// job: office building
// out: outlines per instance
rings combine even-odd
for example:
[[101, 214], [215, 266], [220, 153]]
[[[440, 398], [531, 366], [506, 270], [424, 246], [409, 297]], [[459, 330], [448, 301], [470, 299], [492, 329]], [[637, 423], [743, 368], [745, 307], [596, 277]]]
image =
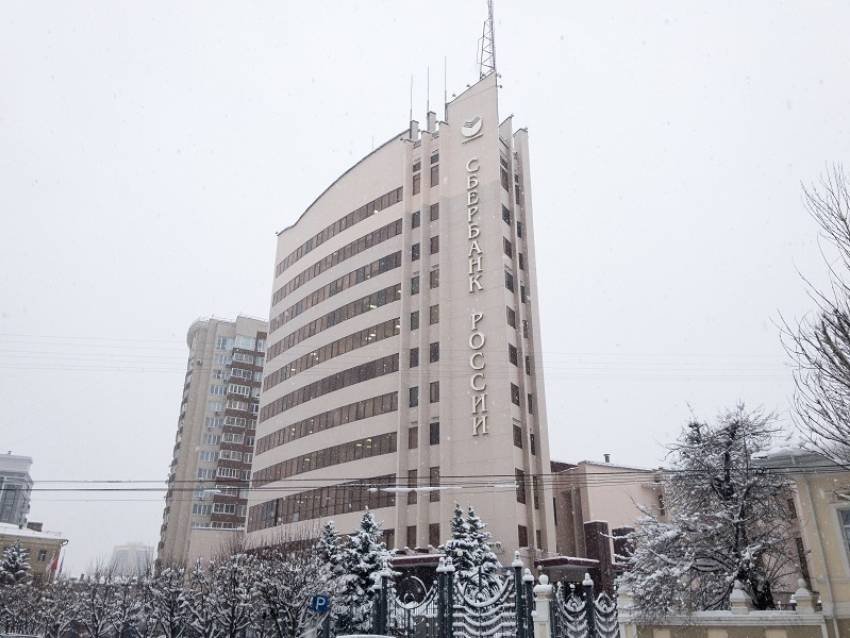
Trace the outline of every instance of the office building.
[[448, 538], [454, 502], [472, 505], [487, 524], [503, 561], [510, 562], [517, 547], [527, 555], [555, 547], [551, 489], [536, 478], [550, 470], [538, 315], [527, 130], [513, 130], [512, 119], [498, 120], [496, 73], [490, 73], [447, 105], [445, 123], [429, 112], [424, 130], [415, 122], [342, 174], [278, 239], [270, 320], [270, 332], [254, 463], [248, 530], [251, 543], [270, 543], [282, 537], [315, 533], [321, 523], [333, 518], [339, 531], [353, 531], [367, 505], [382, 522], [391, 548], [437, 546]]
[[5, 455], [0, 455], [0, 522], [16, 525], [22, 525], [26, 523], [26, 519], [30, 509], [30, 501], [33, 484], [29, 471], [32, 464], [32, 457], [14, 455], [10, 452]]
[[153, 560], [153, 547], [137, 541], [113, 547], [110, 563], [110, 568], [115, 576], [128, 576], [141, 575], [145, 574], [152, 564]]
[[157, 560], [165, 563], [186, 561], [192, 552], [191, 545], [194, 530], [204, 530], [204, 547], [212, 547], [210, 530], [219, 530], [223, 544], [232, 536], [234, 530], [245, 530], [247, 496], [257, 420], [262, 370], [266, 349], [267, 321], [240, 315], [235, 321], [216, 319], [199, 319], [192, 324], [187, 335], [189, 355], [171, 464]]

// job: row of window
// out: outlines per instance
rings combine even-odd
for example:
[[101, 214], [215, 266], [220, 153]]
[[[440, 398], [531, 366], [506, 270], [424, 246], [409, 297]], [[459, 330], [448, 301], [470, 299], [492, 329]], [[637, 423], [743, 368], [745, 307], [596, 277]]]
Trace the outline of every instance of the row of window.
[[[514, 446], [520, 449], [523, 449], [523, 436], [521, 427], [515, 423], [513, 426], [513, 432]], [[530, 450], [531, 455], [536, 455], [536, 440], [534, 434], [531, 432], [529, 436]]]
[[287, 256], [283, 261], [276, 265], [275, 277], [283, 273], [286, 269], [312, 250], [337, 234], [364, 220], [398, 202], [402, 201], [402, 187], [400, 186], [358, 208], [321, 231]]
[[247, 506], [234, 504], [222, 503], [210, 503], [206, 504], [196, 503], [192, 507], [192, 514], [198, 516], [209, 516], [213, 514], [235, 515], [244, 518], [247, 514]]
[[376, 230], [348, 244], [342, 248], [330, 254], [296, 276], [273, 294], [273, 304], [277, 304], [286, 296], [315, 277], [348, 259], [370, 248], [401, 234], [402, 230], [402, 220], [399, 219]]
[[[516, 313], [513, 309], [506, 305], [507, 324], [515, 329], [517, 329]], [[522, 331], [524, 339], [529, 337], [529, 324], [527, 320], [522, 320]]]
[[[259, 413], [259, 407], [257, 403], [232, 399], [225, 401], [207, 401], [207, 410], [211, 411], [218, 414], [227, 410], [232, 410], [248, 412], [249, 411], [255, 415]], [[256, 425], [256, 420], [251, 420], [254, 426]]]
[[[417, 172], [413, 174], [412, 181], [412, 194], [415, 195], [419, 194], [421, 190], [421, 172]], [[433, 187], [439, 183], [439, 164], [431, 165], [430, 176], [430, 186]]]
[[235, 348], [246, 350], [255, 350], [260, 352], [264, 352], [266, 342], [264, 338], [256, 339], [258, 338], [239, 335], [234, 337], [224, 336], [218, 336], [216, 342], [216, 349], [219, 350], [229, 351]]
[[261, 454], [269, 450], [306, 436], [348, 423], [396, 411], [398, 407], [398, 392], [392, 392], [337, 408], [286, 426], [259, 439], [256, 453]]
[[[515, 481], [517, 485], [516, 494], [517, 502], [523, 504], [527, 504], [528, 492], [528, 486], [525, 472], [519, 469], [515, 469]], [[539, 510], [540, 504], [540, 482], [539, 477], [532, 475], [532, 483], [531, 488], [534, 508]]]
[[[316, 290], [272, 319], [270, 325], [270, 330], [273, 332], [308, 309], [353, 286], [368, 280], [372, 277], [394, 269], [401, 266], [401, 252], [397, 251], [362, 267], [351, 271], [326, 285]], [[269, 350], [269, 359], [280, 353], [274, 351], [274, 345]]]
[[[436, 304], [429, 307], [429, 323], [432, 325], [439, 323], [439, 319], [440, 315], [439, 310], [439, 304]], [[413, 311], [410, 315], [410, 331], [418, 330], [420, 326], [420, 311]]]
[[[436, 445], [440, 443], [440, 425], [437, 421], [429, 423], [429, 445]], [[418, 426], [411, 426], [408, 430], [408, 450], [418, 449], [419, 431]]]
[[253, 506], [249, 509], [248, 524], [248, 532], [265, 529], [279, 525], [354, 512], [364, 511], [367, 507], [371, 510], [395, 505], [395, 494], [380, 488], [395, 486], [396, 478], [395, 473], [316, 489], [286, 496]]
[[[431, 222], [438, 220], [440, 215], [439, 210], [439, 202], [431, 205], [429, 210]], [[419, 227], [421, 223], [421, 211], [416, 211], [411, 214], [411, 228], [415, 229]]]
[[[430, 403], [436, 403], [440, 401], [440, 381], [435, 381], [430, 383], [429, 388], [429, 399]], [[414, 386], [409, 388], [409, 407], [413, 408], [419, 405], [419, 386]]]
[[[439, 267], [430, 271], [429, 276], [429, 285], [431, 289], [439, 287]], [[411, 278], [411, 296], [420, 293], [420, 276], [417, 275]]]
[[299, 474], [322, 469], [358, 460], [397, 452], [397, 432], [391, 432], [386, 434], [350, 441], [334, 446], [311, 452], [297, 457], [291, 458], [254, 473], [252, 485], [255, 489], [272, 482], [285, 479]]
[[[503, 238], [503, 248], [505, 255], [512, 259], [513, 257], [513, 246], [510, 240], [504, 237]], [[518, 265], [520, 270], [525, 271], [525, 262], [523, 253], [518, 252]]]
[[267, 390], [313, 367], [331, 359], [374, 343], [398, 335], [400, 331], [400, 318], [395, 318], [367, 328], [341, 338], [325, 345], [292, 361], [266, 377], [263, 388]]
[[401, 284], [395, 284], [342, 306], [315, 320], [306, 324], [274, 344], [269, 348], [268, 357], [270, 361], [275, 357], [296, 345], [305, 339], [320, 333], [328, 328], [392, 302], [400, 300], [401, 296]]
[[395, 353], [379, 359], [365, 363], [331, 375], [287, 394], [266, 405], [262, 410], [260, 416], [260, 422], [264, 421], [294, 407], [343, 388], [399, 371], [399, 354]]

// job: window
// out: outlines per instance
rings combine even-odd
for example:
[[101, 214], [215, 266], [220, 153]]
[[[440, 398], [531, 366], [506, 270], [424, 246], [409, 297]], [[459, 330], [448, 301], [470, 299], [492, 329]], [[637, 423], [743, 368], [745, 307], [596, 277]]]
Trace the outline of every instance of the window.
[[439, 182], [439, 164], [431, 166], [431, 181], [430, 183], [431, 187], [436, 186]]
[[232, 350], [234, 342], [234, 339], [231, 337], [218, 336], [216, 343], [216, 350]]
[[507, 324], [512, 327], [516, 329], [516, 315], [515, 311], [511, 308], [506, 306]]
[[[417, 533], [417, 527], [414, 525], [407, 527], [407, 542], [406, 547], [410, 549], [415, 549], [417, 545], [417, 539], [416, 541]], [[415, 492], [411, 494], [415, 496]]]
[[416, 261], [420, 259], [420, 244], [416, 243], [411, 246], [411, 261]]
[[440, 539], [440, 523], [434, 523], [429, 525], [429, 544], [435, 548], [439, 546], [441, 542]]
[[534, 434], [530, 433], [529, 437], [530, 439], [530, 451], [532, 455], [536, 455], [536, 439]]
[[197, 474], [198, 480], [210, 480], [215, 478], [216, 472], [215, 468], [199, 468]]
[[217, 514], [227, 514], [231, 515], [235, 514], [236, 508], [235, 504], [215, 503], [214, 505], [213, 512]]
[[520, 298], [522, 303], [527, 303], [528, 301], [527, 290], [525, 286], [520, 286]]
[[220, 396], [225, 396], [227, 393], [227, 386], [221, 385], [210, 385], [210, 394]]
[[518, 221], [517, 222], [517, 236], [521, 238], [523, 237], [523, 226], [522, 222]]
[[518, 253], [518, 261], [519, 269], [521, 270], [525, 270], [524, 260], [524, 256], [523, 253]]
[[516, 490], [516, 494], [517, 502], [522, 504], [526, 504], [526, 496], [525, 473], [519, 469], [515, 469], [515, 481], [517, 486]]
[[256, 350], [256, 340], [255, 338], [239, 335], [237, 335], [235, 339], [235, 347], [237, 348], [249, 350]]
[[430, 271], [430, 288], [434, 289], [435, 288], [439, 287], [439, 269], [435, 269]]
[[543, 545], [542, 540], [542, 531], [537, 529], [535, 533], [537, 546], [538, 549], [542, 549]]
[[527, 375], [531, 375], [531, 365], [530, 356], [526, 356], [525, 359], [525, 370]]
[[207, 405], [207, 409], [217, 413], [223, 411], [225, 406], [224, 402], [218, 401], [210, 401]]
[[418, 449], [418, 426], [411, 426], [408, 431], [408, 449]]
[[514, 279], [512, 274], [505, 270], [505, 286], [509, 291], [514, 292]]
[[411, 295], [415, 295], [419, 293], [420, 282], [419, 275], [412, 277], [411, 282]]
[[523, 320], [522, 323], [522, 329], [524, 339], [529, 337], [529, 325], [527, 320]]
[[410, 330], [417, 330], [419, 327], [419, 311], [413, 311], [410, 315]]
[[500, 176], [501, 186], [506, 190], [510, 191], [510, 186], [508, 172], [504, 168], [500, 168]]
[[439, 161], [439, 152], [431, 154], [430, 163], [433, 165]]
[[508, 239], [503, 237], [503, 248], [504, 252], [509, 258], [513, 258], [513, 248], [511, 243]]
[[513, 426], [513, 442], [515, 447], [522, 449], [523, 447], [523, 442], [522, 431], [519, 425], [515, 424]]
[[[429, 487], [440, 487], [440, 470], [439, 466], [437, 467], [431, 467], [429, 471]], [[440, 494], [439, 490], [434, 490], [430, 492], [430, 502], [438, 502], [440, 499]]]
[[533, 503], [534, 509], [539, 509], [540, 502], [539, 501], [539, 478], [536, 476], [532, 476], [532, 493]]
[[217, 460], [218, 456], [217, 452], [213, 451], [201, 451], [199, 454], [199, 461], [204, 462], [214, 462]]
[[435, 254], [439, 252], [440, 243], [439, 240], [439, 235], [430, 238], [430, 254]]
[[410, 351], [409, 363], [409, 367], [412, 368], [419, 366], [419, 348], [411, 348]]
[[232, 359], [231, 355], [218, 353], [214, 353], [214, 362], [218, 364], [225, 365], [229, 365], [232, 363]]
[[204, 434], [202, 438], [202, 443], [205, 445], [220, 445], [221, 435]]
[[266, 350], [266, 340], [264, 339], [258, 339], [256, 343], [256, 350], [260, 352], [265, 352]]
[[413, 163], [412, 172], [416, 172], [421, 170], [421, 158], [416, 158]]
[[415, 195], [419, 194], [421, 190], [421, 173], [416, 173], [413, 175], [412, 186], [412, 194]]
[[520, 394], [519, 387], [512, 383], [511, 386], [511, 402], [518, 406], [520, 405]]
[[224, 418], [220, 417], [205, 417], [204, 422], [205, 426], [209, 429], [215, 429], [223, 427], [224, 423]]
[[431, 204], [430, 211], [430, 221], [437, 221], [439, 218], [439, 203]]
[[431, 422], [429, 428], [429, 445], [435, 445], [439, 444], [440, 440], [440, 422]]
[[430, 325], [433, 325], [439, 323], [439, 304], [430, 306], [429, 312], [429, 321]]
[[38, 559], [37, 557], [38, 562], [45, 562], [46, 560], [47, 550], [45, 549], [41, 549], [38, 553]]
[[509, 354], [509, 360], [513, 365], [518, 366], [518, 361], [517, 350], [515, 346], [508, 344]]
[[419, 389], [417, 385], [413, 387], [409, 388], [409, 407], [413, 408], [419, 406]]
[[512, 223], [511, 214], [509, 209], [503, 205], [502, 208], [502, 218], [505, 223], [509, 225]]
[[440, 357], [440, 349], [439, 342], [435, 342], [430, 344], [429, 349], [429, 362], [432, 363], [438, 362]]
[[212, 504], [203, 504], [195, 503], [192, 507], [192, 514], [198, 516], [209, 516], [212, 511]]
[[411, 227], [414, 229], [419, 227], [421, 222], [421, 211], [416, 211], [412, 213], [411, 220]]
[[246, 397], [250, 396], [251, 392], [251, 388], [248, 386], [236, 384], [231, 383], [227, 389], [228, 393], [231, 393]]
[[[415, 470], [408, 470], [408, 484], [406, 486], [413, 489], [407, 494], [407, 500], [408, 504], [416, 504], [418, 500], [418, 493], [414, 490], [418, 485], [418, 471], [414, 469]], [[414, 528], [414, 539], [415, 537], [415, 526]], [[415, 546], [409, 544], [410, 547]]]
[[430, 403], [436, 403], [440, 401], [440, 385], [439, 381], [435, 381], [430, 383], [429, 393], [430, 395]]
[[533, 395], [530, 393], [527, 394], [528, 411], [529, 413], [533, 413]]

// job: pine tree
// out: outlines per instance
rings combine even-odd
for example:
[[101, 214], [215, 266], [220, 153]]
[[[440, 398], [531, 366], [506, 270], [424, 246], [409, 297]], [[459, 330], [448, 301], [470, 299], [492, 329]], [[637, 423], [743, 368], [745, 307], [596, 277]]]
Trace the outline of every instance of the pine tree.
[[445, 543], [444, 551], [452, 560], [455, 570], [455, 577], [461, 585], [471, 584], [485, 592], [498, 585], [498, 575], [501, 571], [501, 565], [496, 556], [490, 549], [489, 542], [492, 537], [490, 533], [485, 531], [486, 525], [475, 513], [473, 508], [469, 505], [466, 519], [460, 505], [455, 503], [454, 515], [451, 521], [452, 538]]
[[16, 540], [14, 544], [3, 552], [3, 558], [0, 564], [0, 584], [12, 584], [21, 582], [27, 579], [30, 573], [29, 554], [28, 550], [21, 547], [20, 540]]
[[774, 416], [748, 411], [740, 404], [735, 410], [722, 413], [714, 425], [693, 421], [687, 425], [676, 444], [671, 447], [672, 468], [663, 482], [664, 495], [673, 518], [666, 523], [647, 509], [632, 537], [635, 549], [630, 561], [630, 570], [620, 580], [632, 590], [636, 607], [646, 620], [673, 612], [728, 608], [730, 594], [736, 580], [741, 582], [757, 609], [774, 608], [772, 589], [787, 573], [792, 558], [787, 553], [788, 542], [792, 539], [785, 507], [788, 485], [784, 478], [771, 473], [754, 462], [754, 456], [768, 449], [778, 431]]
[[339, 615], [337, 619], [337, 633], [369, 633], [371, 622], [370, 615], [374, 594], [373, 586], [379, 583], [380, 573], [390, 568], [391, 554], [380, 540], [382, 533], [371, 512], [367, 509], [362, 518], [359, 528], [346, 542], [341, 554], [340, 566], [342, 570]]

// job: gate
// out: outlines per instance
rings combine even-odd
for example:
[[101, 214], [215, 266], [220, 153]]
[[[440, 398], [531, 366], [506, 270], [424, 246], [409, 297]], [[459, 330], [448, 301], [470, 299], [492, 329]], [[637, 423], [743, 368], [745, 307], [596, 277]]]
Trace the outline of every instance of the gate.
[[571, 584], [565, 586], [562, 582], [556, 585], [550, 611], [553, 638], [617, 638], [619, 634], [618, 620], [616, 602], [603, 591], [595, 599], [592, 580], [586, 576], [580, 590]]
[[430, 586], [408, 573], [395, 582], [383, 575], [375, 608], [373, 632], [403, 638], [533, 638], [531, 623], [533, 577], [528, 572], [523, 578], [521, 561], [515, 560], [510, 573], [494, 574], [482, 571], [465, 583], [459, 583], [455, 576], [455, 569], [450, 559], [442, 558], [437, 569], [437, 581]]

